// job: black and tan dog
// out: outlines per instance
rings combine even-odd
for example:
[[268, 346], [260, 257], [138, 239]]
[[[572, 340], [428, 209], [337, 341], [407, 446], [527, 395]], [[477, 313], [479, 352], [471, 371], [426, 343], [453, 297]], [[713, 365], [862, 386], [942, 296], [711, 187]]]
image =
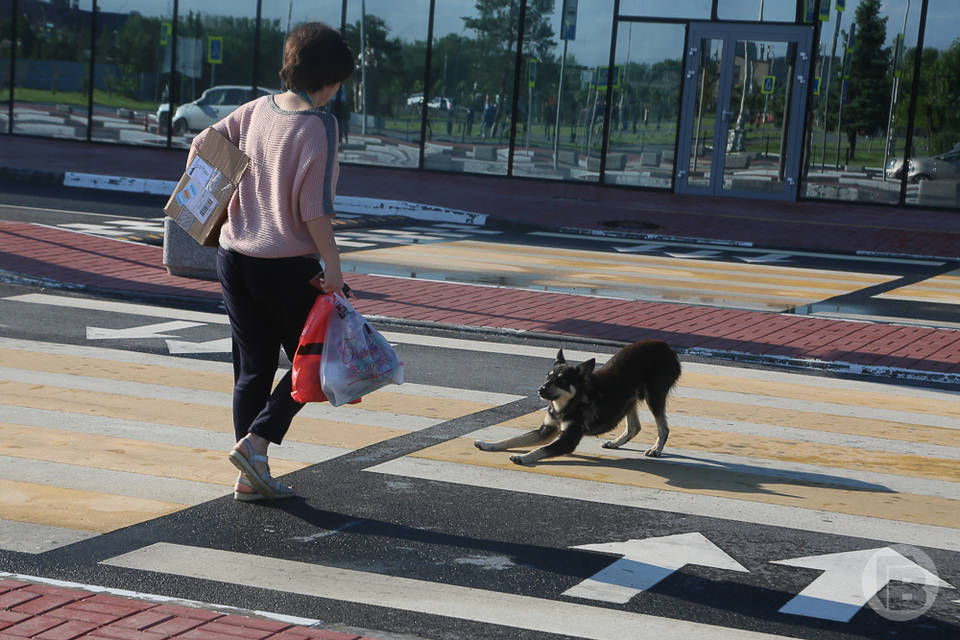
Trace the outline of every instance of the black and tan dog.
[[614, 440], [604, 442], [604, 448], [619, 448], [639, 433], [641, 429], [638, 411], [640, 402], [645, 401], [657, 424], [658, 436], [655, 445], [644, 453], [648, 456], [660, 456], [668, 437], [669, 430], [665, 413], [666, 397], [679, 378], [681, 368], [677, 355], [664, 341], [645, 340], [628, 345], [615, 354], [605, 365], [595, 370], [595, 358], [576, 366], [567, 365], [561, 349], [539, 392], [541, 398], [550, 402], [547, 413], [540, 428], [518, 436], [495, 442], [476, 441], [475, 446], [484, 451], [498, 451], [549, 443], [526, 454], [510, 456], [510, 460], [518, 464], [531, 464], [541, 459], [570, 453], [575, 449], [584, 435], [598, 435], [612, 430], [626, 416], [626, 430]]

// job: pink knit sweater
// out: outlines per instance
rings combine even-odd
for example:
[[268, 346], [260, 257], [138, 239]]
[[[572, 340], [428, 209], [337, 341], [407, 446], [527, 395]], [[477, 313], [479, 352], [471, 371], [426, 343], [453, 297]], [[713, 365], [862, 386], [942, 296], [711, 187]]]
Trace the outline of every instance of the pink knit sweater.
[[[220, 245], [252, 257], [276, 258], [316, 254], [317, 248], [307, 229], [306, 221], [324, 215], [335, 215], [333, 204], [339, 169], [337, 158], [338, 133], [336, 120], [331, 114], [321, 111], [284, 111], [277, 106], [272, 96], [264, 96], [241, 106], [228, 116], [212, 126], [248, 155], [250, 163], [228, 208], [228, 218], [221, 231]], [[205, 135], [202, 131], [193, 141], [199, 150]]]

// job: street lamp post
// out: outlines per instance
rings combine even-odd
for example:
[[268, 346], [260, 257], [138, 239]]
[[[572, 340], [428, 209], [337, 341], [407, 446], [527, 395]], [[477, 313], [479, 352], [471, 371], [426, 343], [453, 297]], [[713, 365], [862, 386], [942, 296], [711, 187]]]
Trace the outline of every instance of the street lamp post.
[[905, 33], [910, 5], [910, 0], [907, 0], [903, 21], [903, 25], [900, 34], [899, 41], [895, 41], [895, 50], [893, 82], [891, 93], [885, 142], [884, 147], [884, 158], [881, 170], [882, 181], [886, 182], [886, 169], [889, 155], [891, 151], [890, 145], [892, 137], [893, 114], [896, 103], [900, 80], [899, 73], [899, 66], [901, 62], [899, 58], [905, 50]]
[[365, 60], [366, 56], [365, 18], [366, 14], [365, 9], [365, 0], [361, 0], [361, 7], [360, 43], [361, 49], [361, 88], [362, 116], [361, 133], [366, 136], [367, 120], [367, 101], [366, 78], [366, 64]]

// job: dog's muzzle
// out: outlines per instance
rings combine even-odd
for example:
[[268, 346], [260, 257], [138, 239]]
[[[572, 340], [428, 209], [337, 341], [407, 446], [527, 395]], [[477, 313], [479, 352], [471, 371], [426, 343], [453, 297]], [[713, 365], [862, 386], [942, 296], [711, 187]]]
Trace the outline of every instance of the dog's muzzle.
[[556, 395], [551, 393], [551, 389], [546, 385], [542, 385], [538, 390], [538, 394], [541, 399], [547, 400], [551, 400], [555, 399]]

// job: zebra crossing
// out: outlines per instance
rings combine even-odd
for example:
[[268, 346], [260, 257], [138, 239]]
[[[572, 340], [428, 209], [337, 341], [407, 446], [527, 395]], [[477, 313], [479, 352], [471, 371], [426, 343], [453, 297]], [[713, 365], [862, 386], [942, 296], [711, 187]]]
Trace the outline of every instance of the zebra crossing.
[[[0, 337], [0, 441], [0, 548], [35, 553], [156, 518], [232, 493], [236, 472], [224, 461], [233, 439], [231, 412], [232, 368], [230, 364], [83, 346], [28, 342]], [[272, 470], [280, 476], [363, 447], [516, 399], [517, 396], [411, 384], [371, 394], [360, 405], [335, 408], [325, 404], [309, 405], [299, 414], [296, 432], [271, 459]]]
[[[643, 414], [644, 432], [621, 450], [603, 449], [602, 439], [586, 438], [574, 454], [528, 467], [512, 464], [507, 453], [479, 451], [472, 441], [505, 437], [539, 424], [542, 404], [531, 396], [556, 346], [420, 334], [383, 328], [413, 373], [438, 365], [423, 354], [442, 352], [453, 369], [479, 358], [525, 372], [526, 388], [456, 382], [451, 374], [383, 389], [349, 406], [307, 405], [282, 446], [270, 449], [273, 472], [302, 482], [308, 492], [306, 504], [277, 511], [230, 501], [235, 472], [224, 457], [232, 443], [231, 406], [232, 369], [228, 362], [104, 347], [101, 340], [67, 343], [0, 337], [0, 552], [37, 560], [107, 538], [112, 543], [98, 547], [98, 567], [124, 587], [132, 570], [175, 578], [245, 585], [260, 609], [323, 618], [319, 610], [287, 610], [268, 594], [335, 600], [395, 612], [583, 638], [629, 637], [640, 627], [667, 637], [783, 637], [786, 622], [819, 619], [841, 624], [882, 624], [887, 612], [878, 604], [845, 606], [851, 617], [863, 606], [881, 614], [844, 619], [786, 601], [812, 587], [808, 573], [798, 570], [811, 557], [873, 549], [896, 549], [910, 557], [927, 552], [940, 585], [924, 613], [927, 626], [960, 613], [955, 589], [960, 583], [960, 408], [957, 392], [689, 362], [667, 406], [673, 432], [661, 460], [642, 455], [654, 436]], [[647, 539], [693, 558], [696, 539], [732, 559], [665, 579], [679, 569], [658, 556], [641, 559], [662, 573], [649, 587], [629, 588], [626, 602], [615, 607], [578, 596], [577, 584], [611, 563], [610, 556], [588, 550]], [[103, 301], [84, 309], [89, 314], [172, 317], [185, 312]], [[722, 586], [723, 592], [768, 594], [730, 610], [697, 604]], [[0, 304], [29, 303], [67, 312], [66, 301], [52, 296], [16, 297]], [[566, 344], [567, 361], [609, 358], [609, 353]], [[696, 622], [680, 620], [669, 602], [690, 597]], [[188, 523], [176, 540], [153, 532], [163, 522]], [[212, 314], [190, 316], [213, 331], [228, 331]], [[235, 543], [250, 521], [262, 523], [264, 531]], [[346, 489], [319, 483], [322, 478], [338, 478]], [[216, 521], [219, 535], [203, 529]]]
[[[365, 216], [357, 214], [338, 214], [336, 221], [341, 228], [335, 228], [337, 243], [341, 250], [348, 251], [398, 245], [422, 244], [451, 241], [472, 237], [499, 235], [500, 231], [485, 229], [476, 225], [452, 223], [436, 223], [431, 225], [415, 224], [396, 226], [371, 227], [364, 223]], [[58, 227], [96, 236], [153, 244], [162, 244], [164, 232], [164, 216], [156, 218], [139, 218], [131, 219], [103, 217], [96, 222], [79, 222], [59, 223]]]

